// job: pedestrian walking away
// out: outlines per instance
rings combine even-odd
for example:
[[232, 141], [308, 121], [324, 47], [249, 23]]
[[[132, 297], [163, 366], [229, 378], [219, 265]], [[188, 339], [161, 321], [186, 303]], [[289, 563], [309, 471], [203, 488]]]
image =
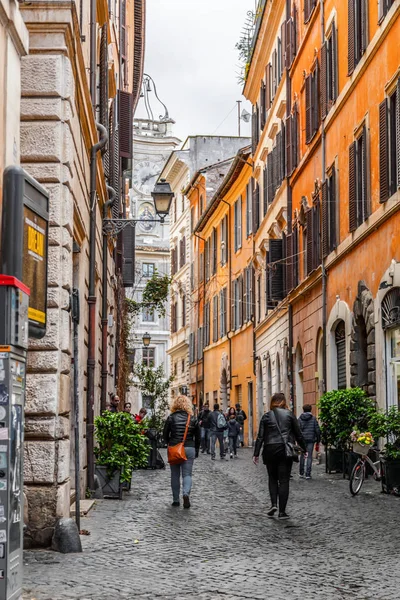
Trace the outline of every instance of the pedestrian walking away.
[[271, 502], [271, 506], [267, 513], [268, 517], [273, 517], [278, 509], [278, 498], [279, 500], [279, 518], [288, 519], [286, 508], [289, 496], [289, 484], [293, 458], [288, 456], [288, 446], [296, 441], [302, 449], [306, 452], [306, 445], [297, 420], [292, 412], [288, 410], [284, 393], [276, 393], [271, 397], [270, 410], [261, 419], [254, 451], [253, 462], [257, 465], [259, 461], [259, 456], [263, 445], [263, 461], [267, 468], [269, 480], [269, 490]]
[[220, 458], [225, 460], [224, 438], [224, 432], [227, 428], [227, 423], [224, 415], [220, 411], [218, 403], [214, 403], [214, 410], [209, 414], [208, 421], [210, 430], [211, 452], [211, 459], [215, 460], [216, 455], [215, 448], [216, 442], [218, 439], [220, 451]]
[[204, 404], [199, 415], [199, 422], [201, 433], [201, 452], [204, 453], [210, 454], [210, 426], [208, 422], [208, 418], [210, 414], [209, 404]]
[[241, 431], [239, 435], [239, 441], [241, 446], [243, 447], [244, 445], [244, 421], [247, 420], [247, 416], [244, 410], [242, 410], [239, 403], [238, 403], [234, 406], [236, 406], [236, 419], [240, 426], [241, 427]]
[[231, 460], [234, 455], [237, 459], [237, 447], [240, 431], [241, 429], [239, 423], [237, 422], [235, 413], [230, 413], [228, 424], [229, 447], [230, 455]]
[[317, 419], [311, 413], [312, 408], [310, 404], [305, 404], [303, 407], [303, 411], [298, 420], [300, 429], [306, 444], [306, 455], [302, 454], [300, 457], [299, 472], [299, 476], [302, 478], [311, 479], [312, 464], [314, 448], [314, 444], [320, 444], [321, 432]]
[[197, 420], [192, 413], [192, 403], [186, 396], [180, 395], [173, 400], [170, 408], [171, 414], [166, 420], [164, 427], [163, 434], [164, 439], [168, 446], [175, 446], [183, 442], [186, 458], [181, 464], [171, 464], [171, 484], [173, 499], [172, 506], [180, 507], [181, 476], [182, 478], [183, 504], [184, 508], [190, 508], [190, 496], [192, 485], [192, 475], [194, 459], [198, 457], [200, 445], [200, 428]]

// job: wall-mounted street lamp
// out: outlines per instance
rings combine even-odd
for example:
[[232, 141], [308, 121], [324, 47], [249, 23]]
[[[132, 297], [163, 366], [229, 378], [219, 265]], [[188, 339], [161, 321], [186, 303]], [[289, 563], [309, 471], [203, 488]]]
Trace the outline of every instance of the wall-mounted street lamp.
[[166, 218], [164, 217], [168, 215], [174, 194], [171, 189], [170, 184], [164, 179], [160, 179], [155, 185], [153, 192], [151, 194], [153, 198], [156, 212], [160, 217], [162, 222]]
[[143, 344], [144, 347], [148, 347], [150, 345], [151, 339], [151, 335], [147, 332], [145, 332], [142, 338]]

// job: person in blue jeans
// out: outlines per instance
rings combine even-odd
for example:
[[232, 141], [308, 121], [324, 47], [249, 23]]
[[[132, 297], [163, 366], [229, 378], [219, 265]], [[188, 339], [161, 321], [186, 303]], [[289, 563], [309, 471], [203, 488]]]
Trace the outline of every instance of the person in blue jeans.
[[211, 449], [211, 459], [215, 461], [216, 452], [215, 448], [217, 439], [219, 443], [220, 455], [221, 460], [225, 460], [224, 432], [227, 428], [227, 423], [225, 417], [219, 408], [219, 403], [214, 403], [214, 409], [208, 417], [207, 422], [209, 426], [210, 431]]
[[303, 411], [298, 420], [301, 432], [306, 443], [307, 450], [306, 454], [300, 454], [299, 474], [300, 478], [311, 479], [312, 462], [313, 458], [314, 444], [320, 444], [321, 432], [317, 419], [312, 414], [312, 408], [310, 404], [305, 404], [303, 407]]
[[181, 477], [182, 477], [183, 507], [186, 509], [190, 508], [190, 496], [192, 484], [192, 475], [194, 459], [198, 457], [200, 445], [200, 428], [197, 419], [192, 415], [193, 411], [191, 401], [186, 396], [180, 395], [173, 400], [170, 408], [171, 412], [164, 425], [163, 436], [166, 443], [171, 447], [183, 442], [187, 424], [189, 419], [189, 424], [187, 434], [184, 443], [185, 452], [187, 460], [180, 464], [170, 464], [171, 476], [171, 484], [173, 499], [172, 506], [179, 507], [180, 503]]

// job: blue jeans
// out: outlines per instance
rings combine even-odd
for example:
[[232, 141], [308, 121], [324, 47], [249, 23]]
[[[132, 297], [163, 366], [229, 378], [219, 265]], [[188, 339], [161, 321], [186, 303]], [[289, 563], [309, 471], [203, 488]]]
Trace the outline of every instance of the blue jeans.
[[212, 431], [210, 435], [211, 443], [211, 457], [215, 459], [215, 450], [216, 440], [218, 439], [220, 450], [220, 458], [224, 458], [225, 454], [224, 441], [224, 432]]
[[210, 430], [203, 427], [201, 427], [201, 446], [202, 452], [205, 452], [209, 453], [210, 439]]
[[[306, 470], [306, 476], [310, 477], [311, 475], [313, 457], [314, 443], [315, 442], [306, 442], [307, 451], [308, 457], [307, 455]], [[300, 475], [304, 475], [305, 458], [303, 452], [300, 456], [300, 460], [299, 471]]]
[[187, 460], [180, 464], [176, 465], [170, 465], [171, 473], [171, 485], [174, 502], [179, 502], [180, 496], [180, 478], [182, 474], [182, 481], [183, 495], [190, 495], [192, 484], [192, 473], [195, 456], [195, 448], [191, 447], [185, 447], [185, 451], [187, 458]]

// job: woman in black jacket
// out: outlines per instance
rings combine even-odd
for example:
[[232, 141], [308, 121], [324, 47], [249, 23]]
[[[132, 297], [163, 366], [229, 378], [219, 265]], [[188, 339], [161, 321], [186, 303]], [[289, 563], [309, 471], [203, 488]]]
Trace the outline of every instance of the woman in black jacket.
[[192, 404], [186, 396], [180, 395], [173, 400], [171, 406], [171, 414], [167, 419], [164, 426], [163, 436], [168, 446], [173, 446], [183, 441], [186, 427], [188, 419], [190, 419], [186, 439], [184, 444], [187, 460], [180, 464], [174, 465], [170, 464], [171, 474], [171, 485], [173, 497], [172, 506], [177, 507], [180, 505], [180, 479], [182, 474], [183, 502], [184, 508], [190, 508], [190, 494], [192, 483], [192, 474], [194, 459], [198, 457], [201, 438], [200, 427], [197, 420], [193, 416]]
[[276, 393], [271, 397], [270, 410], [261, 419], [258, 435], [255, 446], [253, 460], [254, 464], [258, 464], [260, 451], [264, 444], [263, 461], [267, 468], [269, 477], [269, 489], [271, 501], [271, 507], [266, 514], [272, 518], [277, 510], [277, 502], [279, 496], [279, 518], [287, 519], [286, 507], [289, 495], [289, 483], [293, 459], [286, 456], [285, 445], [287, 441], [292, 442], [296, 441], [302, 449], [306, 452], [306, 445], [296, 419], [292, 412], [287, 409], [286, 400], [283, 393]]

